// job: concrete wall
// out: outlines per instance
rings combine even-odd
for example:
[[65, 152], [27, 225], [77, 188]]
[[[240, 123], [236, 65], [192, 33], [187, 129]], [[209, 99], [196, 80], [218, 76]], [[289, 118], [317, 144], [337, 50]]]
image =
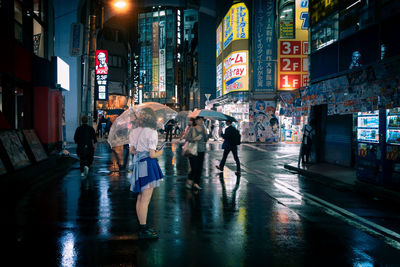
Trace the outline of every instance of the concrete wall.
[[70, 72], [70, 91], [63, 92], [65, 99], [65, 112], [66, 134], [66, 141], [73, 142], [73, 137], [75, 130], [79, 124], [80, 106], [81, 85], [80, 68], [80, 57], [70, 57], [70, 28], [72, 23], [76, 23], [78, 20], [78, 12], [79, 0], [71, 0], [67, 1], [63, 0], [54, 0], [54, 16], [55, 32], [54, 55], [59, 57], [69, 64]]

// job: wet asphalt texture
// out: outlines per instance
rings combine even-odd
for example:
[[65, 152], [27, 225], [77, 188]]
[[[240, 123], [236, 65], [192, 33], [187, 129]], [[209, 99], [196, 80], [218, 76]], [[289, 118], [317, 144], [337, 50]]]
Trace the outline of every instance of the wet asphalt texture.
[[347, 216], [343, 219], [322, 202], [316, 204], [312, 199], [321, 199], [377, 225], [400, 234], [400, 207], [391, 203], [358, 194], [345, 188], [332, 187], [290, 172], [283, 168], [284, 164], [296, 163], [299, 146], [294, 144], [256, 145], [242, 144], [239, 149], [239, 157], [242, 163], [242, 174], [236, 177], [233, 156], [229, 155], [224, 172], [220, 172], [215, 168], [222, 156], [221, 143], [212, 141], [208, 145], [200, 191], [189, 190], [184, 187], [188, 171], [188, 160], [181, 155], [180, 144], [168, 144], [159, 162], [166, 178], [160, 187], [155, 190], [149, 207], [148, 224], [156, 229], [160, 236], [159, 240], [139, 240], [135, 203], [136, 197], [129, 189], [129, 183], [123, 162], [122, 149], [113, 152], [104, 141], [97, 146], [94, 163], [86, 179], [80, 178], [79, 163], [75, 163], [66, 175], [60, 174], [12, 203], [12, 190], [3, 196], [2, 208], [5, 215], [2, 219], [1, 258], [2, 266], [400, 266], [400, 240], [379, 231], [371, 231], [368, 225], [357, 223]]

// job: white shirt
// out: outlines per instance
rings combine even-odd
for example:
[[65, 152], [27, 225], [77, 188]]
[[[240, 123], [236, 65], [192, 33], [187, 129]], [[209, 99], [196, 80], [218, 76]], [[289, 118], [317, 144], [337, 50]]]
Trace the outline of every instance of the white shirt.
[[148, 151], [151, 149], [155, 151], [158, 143], [158, 135], [156, 130], [149, 128], [143, 128], [139, 127], [134, 129], [130, 132], [129, 139], [129, 145], [134, 147], [138, 152]]

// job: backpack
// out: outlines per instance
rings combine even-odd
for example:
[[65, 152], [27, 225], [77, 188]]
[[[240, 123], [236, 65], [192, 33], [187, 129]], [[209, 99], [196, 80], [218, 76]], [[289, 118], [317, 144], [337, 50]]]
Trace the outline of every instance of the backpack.
[[241, 135], [239, 131], [235, 128], [234, 129], [233, 139], [234, 145], [240, 145], [241, 143]]

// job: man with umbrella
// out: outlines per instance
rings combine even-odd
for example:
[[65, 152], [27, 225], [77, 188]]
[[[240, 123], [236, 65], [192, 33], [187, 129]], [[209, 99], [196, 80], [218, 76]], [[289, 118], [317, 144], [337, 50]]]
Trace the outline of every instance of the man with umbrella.
[[222, 133], [222, 129], [220, 135], [223, 137], [224, 141], [222, 147], [224, 150], [223, 157], [220, 162], [221, 163], [215, 167], [219, 170], [223, 171], [226, 160], [229, 153], [232, 152], [236, 165], [237, 168], [235, 174], [239, 176], [241, 171], [240, 166], [240, 161], [238, 157], [237, 146], [238, 145], [240, 145], [240, 134], [238, 130], [234, 127], [232, 126], [232, 122], [233, 121], [229, 120], [225, 122], [228, 127], [225, 129], [225, 133]]

